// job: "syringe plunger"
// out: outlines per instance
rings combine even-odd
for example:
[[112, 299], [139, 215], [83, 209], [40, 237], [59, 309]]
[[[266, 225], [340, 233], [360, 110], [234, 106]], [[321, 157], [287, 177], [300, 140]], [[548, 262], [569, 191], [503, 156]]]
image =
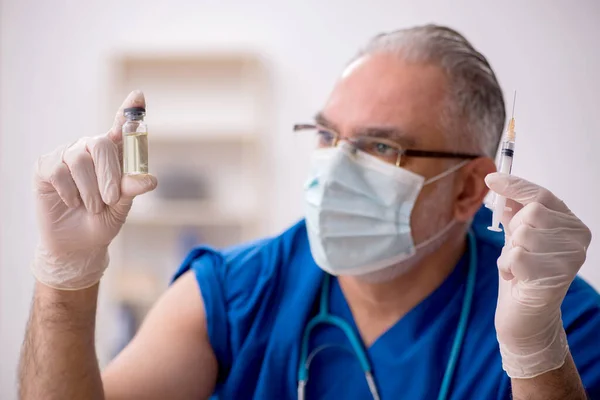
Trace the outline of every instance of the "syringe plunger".
[[503, 230], [500, 227], [501, 220], [505, 207], [506, 202], [506, 198], [502, 196], [497, 195], [493, 207], [492, 225], [487, 228], [491, 231], [500, 232]]

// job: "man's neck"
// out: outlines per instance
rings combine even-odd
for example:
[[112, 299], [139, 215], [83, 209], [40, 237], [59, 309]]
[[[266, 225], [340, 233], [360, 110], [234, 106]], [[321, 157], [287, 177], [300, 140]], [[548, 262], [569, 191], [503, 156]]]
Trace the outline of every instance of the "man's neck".
[[338, 280], [364, 342], [367, 347], [405, 315], [440, 286], [452, 271], [466, 250], [466, 237], [462, 228], [456, 227], [461, 230], [461, 235], [450, 232], [448, 240], [434, 252], [426, 256], [408, 272], [388, 281], [380, 283], [369, 283], [357, 277], [347, 276], [340, 276]]

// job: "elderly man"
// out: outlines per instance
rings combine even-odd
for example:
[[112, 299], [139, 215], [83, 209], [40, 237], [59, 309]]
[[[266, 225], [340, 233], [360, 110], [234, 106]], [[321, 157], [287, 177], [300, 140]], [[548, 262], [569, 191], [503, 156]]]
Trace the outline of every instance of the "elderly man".
[[[600, 398], [599, 295], [576, 275], [584, 261], [591, 231], [558, 199], [547, 190], [517, 177], [498, 174], [493, 161], [506, 117], [501, 89], [487, 60], [454, 30], [437, 26], [424, 26], [380, 35], [371, 40], [346, 68], [314, 122], [295, 126], [296, 131], [314, 135], [318, 141], [305, 189], [305, 219], [278, 236], [223, 251], [195, 248], [183, 263], [172, 286], [157, 303], [136, 337], [101, 375], [94, 353], [94, 324], [99, 280], [108, 264], [107, 247], [125, 221], [134, 197], [155, 188], [156, 180], [151, 175], [121, 176], [119, 158], [122, 109], [108, 135], [82, 139], [39, 159], [36, 175], [37, 199], [41, 238], [32, 267], [38, 281], [22, 356], [20, 379], [22, 399], [201, 399], [213, 396], [223, 399], [379, 399], [569, 399]], [[492, 215], [481, 205], [489, 188], [509, 199], [503, 218], [504, 236], [486, 230]], [[122, 107], [145, 106], [143, 94], [134, 91]]]

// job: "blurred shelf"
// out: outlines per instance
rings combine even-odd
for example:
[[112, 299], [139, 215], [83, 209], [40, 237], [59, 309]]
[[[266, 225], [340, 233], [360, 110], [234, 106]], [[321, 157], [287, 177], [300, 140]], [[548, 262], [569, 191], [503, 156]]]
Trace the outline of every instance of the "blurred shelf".
[[254, 144], [258, 140], [254, 129], [245, 130], [239, 129], [222, 129], [224, 128], [210, 129], [203, 128], [197, 129], [184, 128], [172, 127], [150, 126], [149, 135], [150, 143], [163, 144], [224, 144], [228, 145], [239, 144]]
[[264, 59], [256, 49], [249, 48], [237, 49], [231, 49], [217, 48], [209, 50], [198, 51], [197, 49], [181, 51], [174, 51], [171, 49], [158, 50], [153, 47], [149, 49], [142, 49], [136, 48], [128, 49], [119, 54], [112, 54], [111, 58], [113, 63], [118, 63], [129, 67], [133, 66], [139, 68], [139, 66], [145, 67], [148, 65], [186, 65], [190, 64], [194, 65], [198, 64], [202, 66], [209, 65], [227, 66], [228, 65], [238, 66], [241, 64], [247, 64], [258, 67], [264, 68]]
[[257, 212], [254, 210], [231, 212], [210, 201], [172, 200], [159, 200], [140, 204], [140, 207], [133, 207], [127, 219], [126, 225], [137, 225], [173, 227], [186, 226], [243, 226], [257, 222]]
[[[263, 152], [269, 148], [267, 139], [272, 123], [272, 83], [268, 65], [261, 54], [249, 49], [230, 49], [163, 51], [136, 46], [113, 55], [109, 68], [110, 105], [105, 116], [112, 121], [114, 109], [132, 89], [142, 89], [147, 99], [151, 171], [157, 175], [163, 188], [136, 199], [125, 225], [111, 249], [111, 267], [106, 285], [111, 301], [130, 305], [144, 313], [166, 287], [177, 265], [192, 246], [201, 243], [220, 248], [261, 236], [268, 213], [259, 200], [269, 186], [268, 175], [261, 173], [266, 164]], [[114, 354], [113, 349], [122, 347], [122, 340], [110, 340], [100, 348], [99, 357], [106, 361]], [[115, 331], [129, 329], [118, 315], [113, 317], [114, 324], [104, 324], [106, 329]], [[187, 196], [192, 200], [178, 200], [176, 194]], [[206, 200], [193, 198], [205, 194]]]

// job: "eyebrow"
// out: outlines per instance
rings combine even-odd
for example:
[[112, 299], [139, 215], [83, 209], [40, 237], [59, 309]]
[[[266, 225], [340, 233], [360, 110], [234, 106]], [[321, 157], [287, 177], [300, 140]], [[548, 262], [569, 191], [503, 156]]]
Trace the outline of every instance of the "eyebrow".
[[[359, 136], [366, 136], [386, 139], [395, 141], [405, 147], [415, 147], [416, 141], [414, 138], [408, 137], [407, 133], [399, 128], [386, 126], [374, 126], [370, 127], [365, 127], [357, 128], [354, 133]], [[323, 113], [320, 112], [315, 115], [314, 119], [317, 124], [334, 131], [339, 132], [336, 125], [331, 121], [325, 117]]]
[[326, 118], [322, 112], [318, 112], [314, 117], [315, 123], [322, 126], [333, 130], [336, 131], [338, 130], [335, 124]]

